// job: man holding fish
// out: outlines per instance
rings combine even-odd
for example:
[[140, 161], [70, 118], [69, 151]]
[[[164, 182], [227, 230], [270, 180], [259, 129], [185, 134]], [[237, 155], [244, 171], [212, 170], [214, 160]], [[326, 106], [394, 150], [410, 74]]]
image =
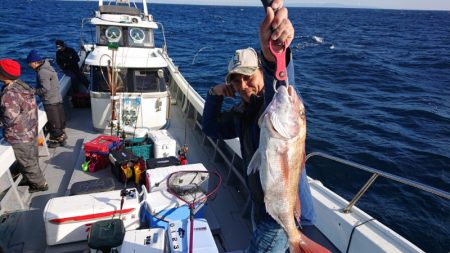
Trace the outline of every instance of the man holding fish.
[[[226, 83], [213, 86], [208, 93], [203, 114], [203, 130], [206, 135], [220, 139], [231, 139], [239, 136], [242, 156], [248, 174], [247, 183], [252, 195], [253, 204], [254, 232], [247, 252], [278, 252], [283, 253], [289, 248], [291, 252], [328, 252], [327, 250], [306, 237], [297, 229], [295, 220], [302, 225], [312, 225], [316, 219], [304, 165], [305, 158], [306, 119], [303, 103], [296, 93], [294, 87], [295, 80], [292, 56], [289, 46], [294, 37], [294, 29], [288, 17], [287, 9], [283, 7], [281, 0], [274, 0], [266, 10], [266, 16], [261, 25], [259, 33], [262, 54], [259, 58], [257, 52], [251, 48], [237, 50], [229, 63]], [[275, 72], [279, 73], [276, 64], [276, 54], [286, 49], [286, 66], [288, 82], [275, 80]], [[237, 92], [242, 100], [228, 111], [221, 111], [224, 97], [234, 97]]]

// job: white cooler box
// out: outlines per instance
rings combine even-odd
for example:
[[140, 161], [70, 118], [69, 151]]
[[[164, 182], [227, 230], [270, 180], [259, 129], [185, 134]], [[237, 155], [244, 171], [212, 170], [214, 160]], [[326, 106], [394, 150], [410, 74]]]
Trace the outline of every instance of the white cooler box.
[[[147, 170], [146, 171], [146, 187], [149, 192], [163, 190], [167, 190], [167, 179], [169, 175], [175, 172], [182, 171], [203, 171], [207, 172], [207, 169], [200, 163], [195, 164], [182, 165], [163, 167]], [[209, 177], [204, 178], [196, 178], [195, 181], [200, 184], [203, 190], [208, 191], [208, 183]], [[191, 174], [194, 175], [196, 174]], [[207, 174], [202, 174], [205, 175]]]
[[153, 141], [154, 147], [153, 145], [154, 158], [159, 158], [173, 156], [177, 157], [176, 147], [177, 149], [176, 141], [170, 134], [167, 130], [149, 130], [148, 135], [148, 137]]
[[[144, 206], [141, 214], [143, 222], [147, 222], [150, 228], [167, 228], [168, 224], [173, 221], [189, 218], [190, 211], [187, 203], [181, 200], [167, 191], [156, 191], [144, 195]], [[194, 218], [204, 218], [204, 213], [205, 207], [204, 203], [196, 204], [195, 213]]]
[[121, 201], [120, 190], [80, 195], [69, 196], [53, 198], [48, 201], [44, 210], [43, 215], [45, 225], [47, 245], [52, 245], [72, 242], [86, 240], [92, 223], [101, 220], [105, 220], [113, 218], [118, 218], [120, 213], [126, 230], [133, 230], [138, 228], [139, 224], [139, 212], [140, 206], [137, 189], [133, 189], [124, 200], [124, 204], [122, 210], [120, 210], [120, 203]]
[[[190, 226], [190, 220], [179, 220], [170, 223], [167, 230], [168, 238], [170, 246], [170, 253], [185, 253], [189, 252]], [[193, 252], [198, 253], [219, 253], [212, 234], [209, 225], [205, 219], [194, 219]]]
[[165, 253], [165, 242], [166, 244], [165, 235], [165, 230], [161, 228], [154, 228], [152, 229], [147, 229], [127, 231], [125, 234], [124, 239], [119, 251], [121, 253]]

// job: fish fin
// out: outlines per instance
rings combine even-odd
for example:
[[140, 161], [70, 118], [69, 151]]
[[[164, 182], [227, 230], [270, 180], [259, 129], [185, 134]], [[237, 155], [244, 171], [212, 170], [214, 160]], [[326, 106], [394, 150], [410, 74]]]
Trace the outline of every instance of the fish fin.
[[247, 170], [247, 175], [249, 175], [257, 172], [260, 166], [261, 162], [261, 155], [259, 151], [259, 149], [257, 149], [252, 158], [250, 162], [249, 163]]
[[280, 121], [277, 115], [278, 114], [272, 113], [270, 115], [270, 121], [274, 130], [280, 135], [285, 138], [288, 139], [292, 138], [291, 137], [290, 135], [283, 125]]
[[289, 247], [290, 253], [331, 253], [329, 250], [305, 236], [306, 235], [302, 234], [300, 241], [289, 241]]
[[301, 220], [300, 218], [301, 216], [301, 205], [298, 193], [297, 196], [297, 197], [294, 209], [294, 216], [298, 224], [300, 224]]

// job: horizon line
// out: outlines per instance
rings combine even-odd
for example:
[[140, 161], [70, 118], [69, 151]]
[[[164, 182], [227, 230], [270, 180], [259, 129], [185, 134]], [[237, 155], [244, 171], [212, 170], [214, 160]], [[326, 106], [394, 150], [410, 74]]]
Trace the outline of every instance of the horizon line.
[[[300, 3], [298, 4], [286, 4], [286, 8], [327, 8], [334, 9], [332, 8], [339, 9], [360, 9], [383, 10], [388, 10], [411, 11], [450, 11], [450, 9], [426, 9], [404, 8], [392, 8], [386, 7], [364, 6], [349, 5], [334, 3], [325, 3], [321, 4], [309, 3]], [[249, 4], [245, 5], [237, 5], [222, 3], [218, 4], [208, 3], [188, 3], [170, 2], [166, 3], [158, 0], [156, 1], [152, 1], [151, 3], [147, 1], [147, 4], [155, 4], [178, 5], [182, 5], [205, 6], [211, 6], [232, 7], [262, 7], [262, 5]], [[76, 2], [80, 1], [93, 2], [98, 2], [98, 0], [58, 0], [61, 1]], [[135, 1], [138, 3], [142, 3], [142, 1]], [[105, 1], [108, 2], [108, 0]]]

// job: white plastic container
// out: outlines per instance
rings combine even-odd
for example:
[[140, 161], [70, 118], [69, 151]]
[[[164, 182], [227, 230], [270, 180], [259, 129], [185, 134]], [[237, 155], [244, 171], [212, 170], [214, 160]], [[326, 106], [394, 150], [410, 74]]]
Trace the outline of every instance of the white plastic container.
[[124, 239], [119, 251], [121, 253], [165, 253], [165, 230], [161, 228], [154, 228], [152, 229], [146, 229], [127, 231], [125, 234]]
[[[207, 172], [207, 169], [201, 163], [192, 164], [182, 165], [163, 167], [147, 170], [146, 171], [146, 187], [148, 190], [148, 192], [164, 190], [167, 190], [167, 179], [169, 175], [175, 172], [182, 171], [203, 171]], [[209, 177], [207, 177], [202, 180], [201, 178], [196, 178], [196, 182], [199, 183], [198, 179], [200, 181], [201, 188], [208, 192], [208, 183]], [[202, 174], [203, 176], [206, 174]]]
[[[167, 191], [156, 191], [143, 195], [145, 196], [144, 203], [144, 213], [142, 214], [145, 220], [150, 228], [167, 228], [168, 224], [173, 221], [189, 218], [190, 211], [187, 203], [181, 200]], [[193, 215], [197, 218], [202, 218], [204, 213], [204, 203], [196, 204], [195, 215]]]
[[[190, 220], [179, 220], [170, 223], [167, 230], [167, 234], [170, 246], [170, 253], [185, 253], [189, 252], [190, 226]], [[205, 219], [194, 219], [193, 246], [193, 252], [198, 253], [219, 253], [212, 234], [209, 225]]]
[[48, 201], [44, 210], [43, 215], [45, 225], [47, 245], [52, 245], [86, 240], [92, 223], [101, 220], [105, 220], [113, 218], [118, 218], [120, 213], [126, 230], [133, 230], [138, 228], [139, 224], [139, 213], [140, 205], [138, 197], [138, 192], [134, 188], [124, 199], [124, 204], [122, 210], [120, 210], [120, 203], [121, 201], [120, 190], [80, 195], [68, 196], [53, 198]]
[[148, 133], [148, 137], [152, 140], [154, 144], [153, 149], [154, 154], [154, 158], [160, 158], [164, 157], [173, 156], [177, 157], [177, 153], [176, 150], [177, 146], [176, 141], [170, 134], [167, 130], [149, 130]]

